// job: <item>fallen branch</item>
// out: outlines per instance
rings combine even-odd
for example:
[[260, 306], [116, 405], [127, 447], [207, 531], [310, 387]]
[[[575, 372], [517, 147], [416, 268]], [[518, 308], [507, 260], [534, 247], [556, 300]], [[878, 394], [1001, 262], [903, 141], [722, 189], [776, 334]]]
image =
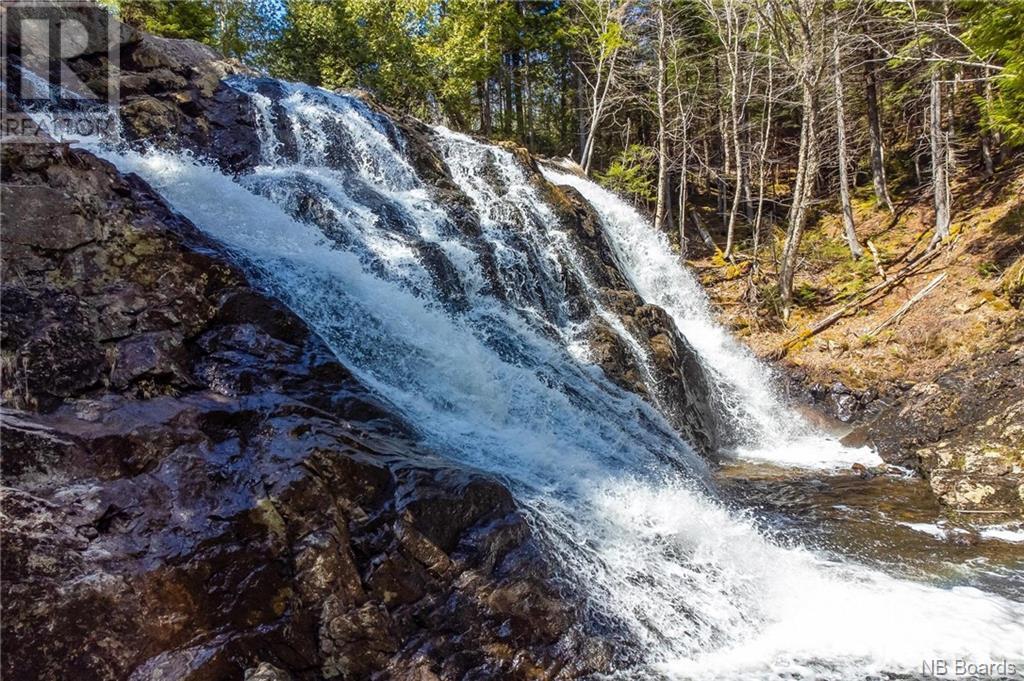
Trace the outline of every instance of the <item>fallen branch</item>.
[[691, 214], [692, 221], [706, 247], [712, 250], [716, 254], [723, 253], [716, 244], [711, 236], [705, 228], [699, 216], [695, 210]]
[[871, 239], [868, 239], [866, 243], [869, 249], [877, 271], [883, 281], [887, 280], [887, 276], [881, 264], [879, 253], [875, 245]]
[[854, 313], [860, 309], [876, 302], [901, 282], [919, 271], [926, 264], [937, 257], [942, 250], [936, 249], [923, 254], [903, 268], [889, 279], [880, 283], [869, 289], [858, 299], [847, 304], [818, 322], [802, 333], [786, 342], [778, 349], [768, 355], [773, 359], [780, 359], [785, 356], [792, 347], [814, 336], [835, 324], [841, 319]]
[[875, 336], [887, 327], [893, 324], [898, 323], [911, 307], [922, 299], [931, 291], [935, 288], [946, 278], [947, 274], [944, 272], [936, 277], [926, 286], [911, 298], [893, 314], [872, 330], [866, 335]]
[[952, 512], [962, 514], [1004, 514], [1008, 515], [1014, 513], [1014, 511], [1008, 510], [997, 510], [965, 509], [952, 509]]

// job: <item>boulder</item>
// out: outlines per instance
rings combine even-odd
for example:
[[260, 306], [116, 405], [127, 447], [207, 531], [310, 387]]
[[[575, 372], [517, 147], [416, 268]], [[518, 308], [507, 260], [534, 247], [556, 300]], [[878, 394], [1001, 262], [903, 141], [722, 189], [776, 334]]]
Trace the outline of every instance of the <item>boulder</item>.
[[1024, 320], [1020, 320], [991, 349], [955, 365], [932, 380], [914, 385], [862, 429], [867, 439], [886, 461], [911, 468], [930, 480], [931, 487], [941, 501], [953, 510], [992, 510], [1024, 515], [1024, 400]]

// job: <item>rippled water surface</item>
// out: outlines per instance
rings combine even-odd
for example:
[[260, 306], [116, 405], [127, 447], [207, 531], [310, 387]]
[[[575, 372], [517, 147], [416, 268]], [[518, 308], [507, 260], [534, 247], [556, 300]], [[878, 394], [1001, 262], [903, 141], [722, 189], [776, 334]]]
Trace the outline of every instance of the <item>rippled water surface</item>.
[[940, 586], [976, 586], [1018, 600], [1024, 600], [1024, 523], [1002, 514], [945, 514], [923, 479], [898, 475], [882, 475], [867, 479], [848, 472], [826, 472], [739, 462], [725, 466], [715, 474], [724, 498], [732, 505], [752, 514], [761, 526], [784, 541], [814, 547], [822, 552], [855, 559], [896, 576], [923, 581]]

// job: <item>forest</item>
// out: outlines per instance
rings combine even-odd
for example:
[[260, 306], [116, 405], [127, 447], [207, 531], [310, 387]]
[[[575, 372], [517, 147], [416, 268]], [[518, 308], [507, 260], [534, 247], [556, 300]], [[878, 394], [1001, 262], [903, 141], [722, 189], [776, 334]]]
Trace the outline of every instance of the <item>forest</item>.
[[509, 141], [542, 155], [571, 157], [585, 172], [647, 211], [658, 228], [670, 234], [684, 255], [707, 249], [748, 276], [747, 298], [788, 318], [794, 303], [794, 281], [802, 238], [824, 212], [841, 215], [849, 258], [879, 261], [877, 252], [858, 237], [853, 203], [861, 198], [890, 213], [908, 190], [930, 192], [934, 215], [929, 244], [934, 249], [950, 238], [957, 202], [951, 183], [959, 175], [992, 177], [1024, 141], [1024, 0], [435, 0], [317, 2], [309, 0], [111, 0], [121, 19], [158, 35], [199, 40], [273, 76], [335, 88], [361, 88], [391, 109], [497, 141]]

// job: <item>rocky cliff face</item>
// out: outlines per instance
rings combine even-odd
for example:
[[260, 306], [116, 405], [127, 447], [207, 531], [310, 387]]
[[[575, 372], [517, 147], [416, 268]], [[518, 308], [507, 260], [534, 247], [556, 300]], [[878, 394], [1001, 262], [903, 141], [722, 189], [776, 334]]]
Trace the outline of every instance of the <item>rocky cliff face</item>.
[[1019, 516], [1024, 514], [1024, 319], [1007, 331], [994, 350], [982, 352], [942, 373], [933, 380], [916, 384], [856, 433], [871, 442], [885, 460], [913, 469], [928, 479], [932, 489], [942, 503], [954, 510], [1000, 512]]
[[[259, 678], [364, 678], [378, 673], [397, 678], [570, 677], [601, 661], [579, 649], [596, 644], [574, 631], [574, 606], [556, 590], [530, 531], [508, 492], [495, 482], [447, 466], [417, 446], [402, 423], [364, 390], [293, 313], [257, 292], [192, 226], [172, 213], [145, 185], [87, 154], [53, 144], [3, 148], [3, 293], [4, 673], [11, 678], [240, 678], [248, 669]], [[570, 657], [583, 667], [561, 666]]]

